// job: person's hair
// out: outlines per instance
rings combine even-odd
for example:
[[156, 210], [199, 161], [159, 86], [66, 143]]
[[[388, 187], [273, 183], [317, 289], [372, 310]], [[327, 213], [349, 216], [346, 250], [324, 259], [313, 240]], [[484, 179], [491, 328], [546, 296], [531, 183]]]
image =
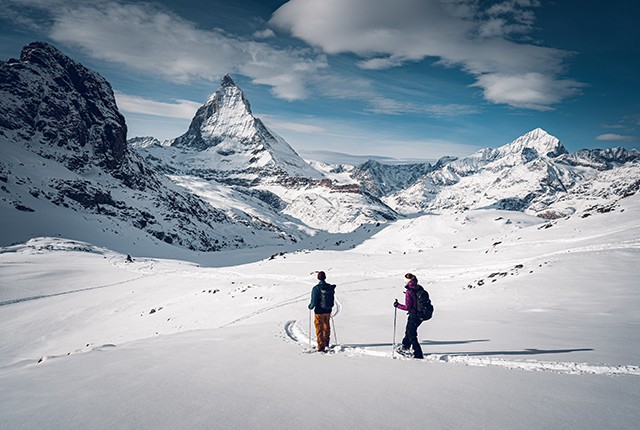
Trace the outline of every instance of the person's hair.
[[319, 271], [317, 275], [317, 279], [321, 280], [325, 280], [326, 279], [326, 275], [325, 272], [321, 271]]
[[411, 273], [407, 273], [406, 275], [405, 273], [405, 278], [411, 280], [415, 280], [417, 279], [416, 276]]

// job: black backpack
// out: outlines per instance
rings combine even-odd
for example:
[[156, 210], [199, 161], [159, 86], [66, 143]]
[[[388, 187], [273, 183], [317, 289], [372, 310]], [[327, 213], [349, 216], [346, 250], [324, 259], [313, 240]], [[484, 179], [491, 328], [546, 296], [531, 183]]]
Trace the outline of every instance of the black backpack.
[[336, 285], [328, 284], [324, 284], [319, 287], [320, 293], [319, 307], [325, 309], [331, 309], [334, 305], [334, 297]]
[[421, 320], [425, 321], [431, 319], [433, 314], [434, 308], [430, 300], [428, 292], [421, 287], [416, 290], [417, 302], [416, 306], [417, 310], [417, 315]]

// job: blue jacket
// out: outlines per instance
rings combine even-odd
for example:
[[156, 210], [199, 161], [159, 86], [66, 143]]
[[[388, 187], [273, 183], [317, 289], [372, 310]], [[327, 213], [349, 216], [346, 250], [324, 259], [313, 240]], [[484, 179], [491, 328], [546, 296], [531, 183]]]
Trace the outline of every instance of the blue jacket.
[[329, 284], [324, 281], [325, 280], [320, 280], [318, 284], [313, 287], [311, 295], [311, 301], [307, 308], [311, 309], [315, 309], [315, 314], [324, 314], [331, 313], [332, 309], [330, 308], [324, 308], [320, 307], [320, 294], [321, 296], [320, 288], [322, 287], [335, 289], [335, 285]]

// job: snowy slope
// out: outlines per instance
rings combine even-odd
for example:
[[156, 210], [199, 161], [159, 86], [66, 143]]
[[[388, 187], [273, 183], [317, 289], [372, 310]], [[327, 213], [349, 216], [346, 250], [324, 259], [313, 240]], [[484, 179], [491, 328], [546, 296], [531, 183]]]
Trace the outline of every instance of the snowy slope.
[[[207, 268], [185, 261], [138, 258], [127, 264], [124, 255], [88, 244], [45, 238], [2, 249], [0, 253], [0, 384], [0, 428], [261, 428], [278, 429], [342, 427], [361, 428], [406, 428], [419, 422], [435, 429], [513, 428], [633, 429], [640, 418], [637, 406], [640, 397], [638, 259], [640, 255], [639, 195], [624, 198], [609, 212], [548, 222], [525, 214], [492, 210], [418, 217], [389, 224], [349, 251], [303, 251], [238, 265], [242, 252], [219, 254], [227, 267]], [[430, 293], [436, 309], [433, 319], [418, 329], [426, 358], [423, 362], [390, 357], [393, 334], [393, 300], [402, 296], [404, 272], [413, 271]], [[316, 270], [326, 270], [330, 281], [338, 285], [334, 330], [338, 344], [333, 355], [307, 354], [309, 331], [307, 305]], [[316, 418], [319, 398], [330, 415], [329, 421]], [[401, 336], [406, 316], [399, 312], [396, 342]]]

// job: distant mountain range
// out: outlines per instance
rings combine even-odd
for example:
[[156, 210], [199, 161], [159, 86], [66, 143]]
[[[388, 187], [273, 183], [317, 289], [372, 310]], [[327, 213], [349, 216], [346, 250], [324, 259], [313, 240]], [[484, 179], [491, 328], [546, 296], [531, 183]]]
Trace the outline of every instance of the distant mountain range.
[[247, 98], [229, 75], [224, 77], [220, 87], [198, 110], [185, 134], [163, 143], [152, 137], [135, 137], [126, 141], [127, 129], [108, 82], [46, 43], [36, 42], [25, 46], [19, 59], [10, 59], [0, 63], [0, 212], [5, 225], [0, 242], [6, 244], [39, 235], [58, 235], [111, 246], [129, 240], [132, 246], [170, 246], [207, 251], [292, 243], [321, 232], [347, 233], [364, 224], [381, 224], [409, 214], [455, 212], [486, 207], [520, 211], [551, 219], [605, 208], [640, 189], [640, 163], [637, 151], [621, 149], [583, 150], [570, 155], [558, 139], [538, 128], [501, 147], [484, 149], [464, 158], [444, 157], [435, 164], [386, 165], [371, 160], [359, 166], [329, 166], [303, 160], [284, 140], [253, 115]]
[[637, 192], [640, 187], [640, 165], [637, 151], [621, 149], [603, 150], [583, 150], [570, 155], [559, 140], [538, 128], [501, 147], [484, 149], [468, 157], [453, 161], [424, 175], [410, 187], [387, 196], [383, 199], [389, 206], [401, 213], [460, 211], [471, 209], [491, 208], [522, 211], [546, 218], [557, 218], [569, 215], [597, 204], [606, 205], [615, 200]]

